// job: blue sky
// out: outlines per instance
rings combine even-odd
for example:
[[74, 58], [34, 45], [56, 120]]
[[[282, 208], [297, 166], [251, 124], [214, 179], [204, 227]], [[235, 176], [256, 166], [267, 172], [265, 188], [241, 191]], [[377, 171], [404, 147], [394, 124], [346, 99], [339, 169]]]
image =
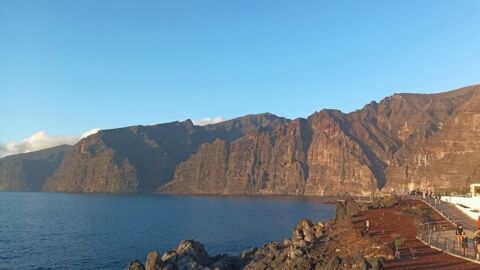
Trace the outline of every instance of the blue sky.
[[42, 130], [51, 135], [78, 135], [93, 128], [111, 128], [139, 124], [150, 124], [179, 120], [221, 116], [227, 119], [251, 113], [269, 112], [291, 118], [304, 117], [324, 108], [335, 108], [346, 112], [361, 108], [364, 104], [398, 92], [440, 92], [480, 82], [480, 1], [280, 1], [118, 1], [53, 1], [15, 1], [1, 0], [0, 8], [0, 143], [19, 141]]

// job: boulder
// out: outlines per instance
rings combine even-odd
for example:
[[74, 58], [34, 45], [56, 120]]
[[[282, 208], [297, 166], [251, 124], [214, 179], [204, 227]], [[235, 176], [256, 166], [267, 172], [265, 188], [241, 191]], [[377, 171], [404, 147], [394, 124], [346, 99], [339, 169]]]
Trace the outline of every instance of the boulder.
[[186, 254], [179, 259], [177, 265], [179, 269], [192, 270], [203, 269], [203, 268], [194, 257], [189, 254]]
[[162, 269], [165, 265], [165, 264], [161, 258], [160, 255], [157, 251], [153, 251], [148, 254], [146, 262], [146, 270], [158, 270]]
[[145, 268], [143, 264], [139, 261], [137, 260], [135, 260], [131, 262], [130, 263], [128, 267], [128, 270], [145, 270]]
[[360, 210], [360, 208], [358, 204], [351, 196], [347, 196], [346, 200], [345, 201], [345, 206], [346, 214], [351, 217], [357, 216], [359, 214]]
[[323, 235], [325, 231], [325, 227], [323, 223], [319, 222], [320, 223], [315, 224], [313, 228], [314, 233], [315, 237], [315, 238], [319, 238]]
[[243, 251], [240, 256], [241, 259], [246, 259], [250, 257], [254, 256], [258, 249], [259, 248], [255, 247], [254, 248]]
[[172, 261], [176, 262], [178, 256], [176, 252], [177, 251], [171, 250], [168, 251], [163, 254], [161, 259], [165, 262], [170, 261], [170, 262]]
[[201, 265], [208, 265], [210, 261], [210, 258], [203, 245], [200, 243], [193, 240], [183, 240], [179, 245], [176, 250], [176, 254], [177, 252], [179, 259], [178, 258], [179, 262], [183, 257], [188, 256], [192, 258], [195, 262]]
[[356, 201], [350, 196], [346, 196], [348, 197], [343, 201], [337, 201], [336, 208], [336, 215], [335, 220], [340, 220], [349, 219], [353, 217], [358, 215], [360, 211], [360, 208]]
[[292, 233], [292, 244], [297, 245], [302, 244], [300, 245], [305, 246], [304, 242], [309, 243], [314, 241], [315, 237], [315, 233], [313, 227], [313, 225], [311, 221], [306, 219], [301, 219], [294, 229]]
[[220, 255], [213, 258], [211, 260], [215, 262], [210, 265], [211, 270], [234, 270], [242, 268], [240, 267], [241, 263], [239, 258], [237, 257], [231, 257], [227, 255], [223, 254], [225, 255]]

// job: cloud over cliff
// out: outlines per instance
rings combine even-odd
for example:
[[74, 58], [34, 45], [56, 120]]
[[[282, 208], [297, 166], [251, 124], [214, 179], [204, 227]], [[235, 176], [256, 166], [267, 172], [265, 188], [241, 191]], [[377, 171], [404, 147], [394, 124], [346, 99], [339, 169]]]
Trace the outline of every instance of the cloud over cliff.
[[24, 153], [40, 150], [53, 147], [60, 145], [67, 144], [72, 145], [76, 143], [81, 139], [93, 134], [100, 130], [96, 128], [78, 135], [68, 136], [52, 136], [47, 134], [46, 131], [40, 131], [20, 141], [11, 142], [3, 144], [4, 143], [0, 143], [0, 157], [2, 157], [15, 154]]
[[227, 120], [220, 116], [216, 116], [218, 117], [211, 118], [207, 117], [197, 120], [192, 120], [193, 124], [195, 125], [202, 126], [206, 125], [219, 123], [224, 121]]

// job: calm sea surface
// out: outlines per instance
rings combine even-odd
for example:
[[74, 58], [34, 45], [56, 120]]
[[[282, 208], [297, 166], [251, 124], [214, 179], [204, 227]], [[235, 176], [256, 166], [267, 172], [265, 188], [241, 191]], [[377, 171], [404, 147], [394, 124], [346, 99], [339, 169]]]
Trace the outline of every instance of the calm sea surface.
[[300, 218], [306, 217], [315, 221], [332, 219], [336, 206], [324, 204], [319, 201], [311, 199], [242, 197], [188, 197], [164, 196], [89, 195], [54, 193], [18, 193], [0, 192], [0, 269], [125, 269], [131, 259], [139, 259], [144, 261], [148, 252], [154, 250], [163, 252], [174, 247], [183, 239], [194, 239], [203, 243], [211, 256], [220, 253], [236, 254], [254, 246], [260, 246], [272, 240], [281, 240], [289, 236], [293, 227]]

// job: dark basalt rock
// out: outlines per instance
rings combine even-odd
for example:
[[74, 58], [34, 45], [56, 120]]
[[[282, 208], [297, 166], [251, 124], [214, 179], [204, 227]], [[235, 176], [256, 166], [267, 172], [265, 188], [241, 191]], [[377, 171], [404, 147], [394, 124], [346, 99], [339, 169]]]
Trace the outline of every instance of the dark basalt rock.
[[137, 260], [135, 260], [131, 262], [128, 267], [128, 270], [145, 270], [145, 266], [139, 261]]

